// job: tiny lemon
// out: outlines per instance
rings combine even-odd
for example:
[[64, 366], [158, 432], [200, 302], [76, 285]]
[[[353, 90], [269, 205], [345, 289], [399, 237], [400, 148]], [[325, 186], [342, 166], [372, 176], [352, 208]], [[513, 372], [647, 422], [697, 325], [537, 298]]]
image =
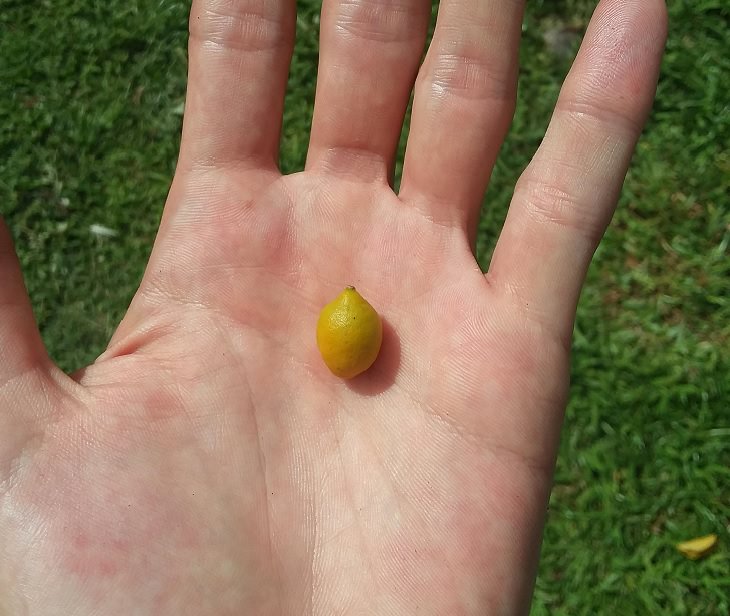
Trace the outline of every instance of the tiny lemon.
[[351, 379], [371, 367], [378, 355], [382, 340], [382, 322], [377, 312], [352, 286], [348, 286], [338, 297], [324, 307], [320, 313], [317, 328], [317, 345], [325, 363], [333, 374], [344, 379]]

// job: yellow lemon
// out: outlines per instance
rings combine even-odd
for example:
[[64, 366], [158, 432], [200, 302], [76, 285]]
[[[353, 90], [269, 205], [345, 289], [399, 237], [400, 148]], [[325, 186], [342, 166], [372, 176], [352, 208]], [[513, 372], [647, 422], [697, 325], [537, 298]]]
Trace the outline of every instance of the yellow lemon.
[[346, 379], [352, 378], [368, 369], [374, 362], [378, 355], [382, 340], [382, 322], [377, 312], [353, 287], [348, 286], [338, 297], [324, 307], [320, 314], [317, 326], [317, 344], [325, 364], [336, 376]]

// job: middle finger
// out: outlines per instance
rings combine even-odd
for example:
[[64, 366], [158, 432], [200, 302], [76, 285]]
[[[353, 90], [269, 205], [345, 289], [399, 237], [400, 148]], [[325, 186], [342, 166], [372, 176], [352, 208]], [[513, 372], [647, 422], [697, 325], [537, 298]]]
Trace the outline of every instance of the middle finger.
[[392, 167], [405, 113], [425, 43], [431, 5], [429, 0], [323, 0], [319, 73], [307, 167], [354, 176], [367, 181], [388, 179]]

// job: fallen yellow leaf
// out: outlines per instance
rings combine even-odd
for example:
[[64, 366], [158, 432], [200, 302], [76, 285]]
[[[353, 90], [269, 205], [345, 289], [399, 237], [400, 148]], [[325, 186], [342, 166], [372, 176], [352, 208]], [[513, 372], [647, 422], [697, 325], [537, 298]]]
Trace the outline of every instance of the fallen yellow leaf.
[[717, 543], [717, 535], [713, 534], [704, 536], [676, 544], [676, 547], [684, 556], [692, 560], [696, 560], [708, 554]]

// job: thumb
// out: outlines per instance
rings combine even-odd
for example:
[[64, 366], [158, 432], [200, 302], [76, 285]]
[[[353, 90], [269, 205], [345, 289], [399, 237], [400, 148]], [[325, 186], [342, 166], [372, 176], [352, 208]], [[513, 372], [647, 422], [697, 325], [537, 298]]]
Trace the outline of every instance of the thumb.
[[18, 261], [9, 231], [4, 222], [0, 218], [0, 413], [10, 406], [8, 397], [13, 389], [12, 383], [21, 377], [40, 368], [48, 367], [50, 362], [35, 322]]
[[13, 461], [34, 432], [37, 425], [36, 421], [44, 405], [36, 395], [41, 387], [39, 376], [46, 373], [51, 364], [33, 317], [31, 306], [23, 281], [19, 264], [8, 229], [0, 217], [0, 489], [9, 472]]
[[27, 443], [42, 429], [54, 408], [51, 383], [59, 384], [60, 371], [53, 365], [47, 353], [34, 319], [30, 302], [8, 228], [0, 217], [0, 490], [11, 471], [13, 464]]

